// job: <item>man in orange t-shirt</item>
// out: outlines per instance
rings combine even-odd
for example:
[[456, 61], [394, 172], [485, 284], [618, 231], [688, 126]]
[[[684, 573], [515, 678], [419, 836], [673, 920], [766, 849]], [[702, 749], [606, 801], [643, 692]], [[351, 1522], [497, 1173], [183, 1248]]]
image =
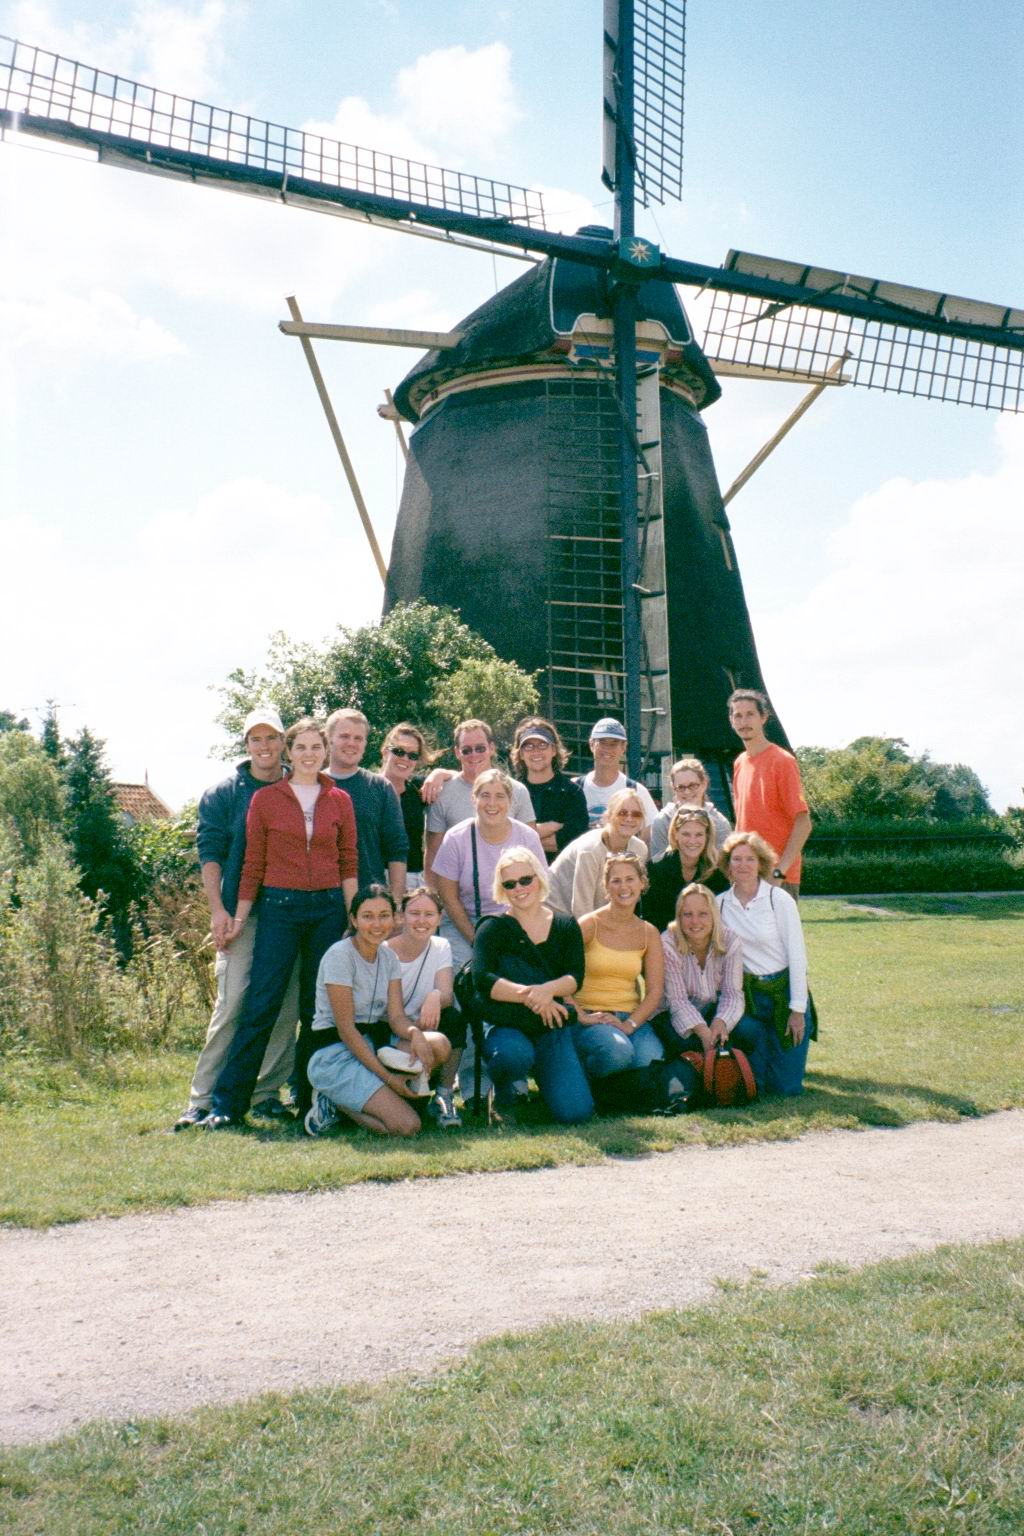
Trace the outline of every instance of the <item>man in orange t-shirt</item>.
[[737, 831], [754, 831], [760, 834], [780, 856], [772, 878], [798, 899], [801, 874], [801, 851], [813, 827], [802, 789], [799, 767], [794, 755], [766, 739], [765, 727], [771, 714], [765, 694], [753, 689], [734, 690], [728, 701], [730, 724], [746, 748], [733, 765], [733, 794]]

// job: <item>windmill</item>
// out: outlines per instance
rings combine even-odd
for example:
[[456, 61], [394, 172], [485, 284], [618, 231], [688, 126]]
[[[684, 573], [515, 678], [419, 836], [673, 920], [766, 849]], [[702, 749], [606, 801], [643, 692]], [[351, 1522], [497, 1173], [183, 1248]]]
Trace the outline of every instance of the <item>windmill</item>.
[[[532, 587], [550, 707], [578, 749], [587, 719], [621, 706], [631, 736], [632, 772], [682, 745], [714, 756], [725, 749], [692, 713], [706, 691], [709, 714], [721, 720], [720, 697], [732, 682], [761, 682], [725, 521], [706, 448], [698, 453], [699, 407], [711, 403], [716, 370], [807, 380], [814, 384], [841, 365], [843, 382], [1011, 410], [1020, 408], [1024, 313], [733, 252], [720, 268], [662, 257], [656, 246], [635, 233], [634, 207], [681, 194], [684, 7], [677, 0], [616, 0], [605, 7], [605, 176], [615, 193], [616, 227], [567, 236], [543, 228], [543, 206], [536, 193], [339, 144], [168, 94], [8, 40], [0, 51], [0, 111], [4, 125], [92, 146], [107, 163], [236, 189], [384, 223], [424, 236], [539, 253], [569, 286], [583, 273], [602, 291], [595, 309], [580, 310], [561, 347], [561, 376], [548, 376], [537, 430], [562, 445], [540, 490], [545, 539], [571, 547], [561, 566], [552, 557]], [[680, 613], [686, 594], [671, 509], [664, 504], [668, 451], [674, 438], [689, 434], [694, 475], [707, 497], [688, 579], [713, 565], [729, 590], [722, 601], [737, 623], [732, 652], [721, 663], [689, 676], [678, 659], [693, 616]], [[451, 402], [470, 393], [454, 370], [429, 360], [395, 393], [422, 420], [425, 449]], [[679, 304], [670, 317], [657, 301], [674, 283], [705, 290], [715, 296], [702, 355]], [[600, 484], [585, 487], [562, 468], [600, 465]], [[596, 581], [588, 586], [583, 544], [600, 544]], [[485, 589], [494, 623], [510, 607]], [[448, 574], [465, 564], [462, 548], [448, 549]], [[410, 569], [392, 561], [393, 596]], [[556, 583], [559, 572], [572, 578], [569, 596]]]

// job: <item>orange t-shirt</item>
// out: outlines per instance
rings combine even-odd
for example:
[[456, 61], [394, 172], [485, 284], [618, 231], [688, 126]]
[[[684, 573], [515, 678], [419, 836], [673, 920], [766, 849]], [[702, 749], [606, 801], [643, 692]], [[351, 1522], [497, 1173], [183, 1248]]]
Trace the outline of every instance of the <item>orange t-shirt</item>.
[[[794, 756], [774, 743], [770, 744], [754, 757], [743, 751], [735, 760], [733, 768], [733, 794], [736, 818], [736, 830], [758, 832], [780, 856], [799, 813], [809, 811], [803, 794], [799, 766]], [[801, 876], [801, 859], [799, 855], [784, 873], [787, 882], [798, 884]]]

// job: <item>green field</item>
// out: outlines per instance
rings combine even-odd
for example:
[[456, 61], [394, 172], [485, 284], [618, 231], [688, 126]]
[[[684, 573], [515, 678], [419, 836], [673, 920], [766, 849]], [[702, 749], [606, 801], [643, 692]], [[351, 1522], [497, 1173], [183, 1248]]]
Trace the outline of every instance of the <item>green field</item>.
[[609, 1155], [644, 1155], [689, 1142], [711, 1145], [793, 1137], [809, 1129], [905, 1124], [922, 1119], [955, 1119], [1024, 1103], [1024, 1054], [1020, 1050], [1024, 1005], [1024, 895], [990, 897], [889, 897], [880, 907], [821, 900], [804, 903], [812, 983], [822, 1018], [821, 1040], [811, 1051], [806, 1094], [797, 1101], [759, 1103], [749, 1110], [703, 1113], [671, 1121], [620, 1116], [579, 1128], [552, 1128], [537, 1111], [516, 1130], [467, 1129], [458, 1134], [430, 1132], [413, 1144], [390, 1145], [353, 1131], [314, 1144], [294, 1129], [257, 1129], [211, 1136], [169, 1133], [186, 1099], [194, 1055], [121, 1059], [84, 1076], [57, 1070], [15, 1072], [0, 1102], [0, 1222], [31, 1226], [264, 1193], [334, 1188], [354, 1182], [595, 1162]]
[[427, 1379], [255, 1399], [235, 1409], [203, 1409], [183, 1419], [93, 1427], [46, 1448], [0, 1452], [0, 1528], [12, 1536], [179, 1536], [256, 1536], [279, 1532], [357, 1536], [742, 1536], [1018, 1536], [1024, 1525], [1024, 1242], [977, 1249], [954, 1248], [849, 1274], [830, 1271], [791, 1289], [726, 1291], [714, 1306], [611, 1326], [571, 1324], [479, 1345], [460, 1366]]

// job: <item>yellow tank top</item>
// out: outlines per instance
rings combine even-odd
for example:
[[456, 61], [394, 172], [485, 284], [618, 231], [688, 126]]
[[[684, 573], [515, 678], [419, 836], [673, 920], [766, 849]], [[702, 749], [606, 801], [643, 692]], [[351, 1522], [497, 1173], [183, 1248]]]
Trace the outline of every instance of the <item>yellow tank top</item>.
[[640, 984], [646, 948], [623, 950], [606, 946], [596, 936], [585, 948], [585, 973], [583, 985], [574, 1000], [586, 1009], [598, 1011], [630, 1012], [641, 998]]

